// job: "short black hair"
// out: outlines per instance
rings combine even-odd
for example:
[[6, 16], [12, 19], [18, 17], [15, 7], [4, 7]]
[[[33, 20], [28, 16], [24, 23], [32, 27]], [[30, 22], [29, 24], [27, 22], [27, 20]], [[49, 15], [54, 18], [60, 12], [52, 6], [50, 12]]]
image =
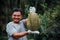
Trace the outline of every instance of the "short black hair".
[[20, 8], [15, 8], [12, 10], [12, 14], [15, 12], [21, 12], [21, 15], [23, 15], [22, 9]]

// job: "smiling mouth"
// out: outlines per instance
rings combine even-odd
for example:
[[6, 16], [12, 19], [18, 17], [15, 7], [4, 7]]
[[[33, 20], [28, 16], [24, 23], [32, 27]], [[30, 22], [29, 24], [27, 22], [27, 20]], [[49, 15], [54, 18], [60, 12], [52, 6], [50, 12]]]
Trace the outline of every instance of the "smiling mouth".
[[18, 18], [13, 18], [16, 20], [21, 20]]

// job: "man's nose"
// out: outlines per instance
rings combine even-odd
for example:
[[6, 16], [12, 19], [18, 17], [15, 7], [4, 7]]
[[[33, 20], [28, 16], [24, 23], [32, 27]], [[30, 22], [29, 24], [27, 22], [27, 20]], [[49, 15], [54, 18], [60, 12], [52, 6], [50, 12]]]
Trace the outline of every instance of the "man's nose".
[[18, 18], [18, 16], [15, 16], [15, 18]]

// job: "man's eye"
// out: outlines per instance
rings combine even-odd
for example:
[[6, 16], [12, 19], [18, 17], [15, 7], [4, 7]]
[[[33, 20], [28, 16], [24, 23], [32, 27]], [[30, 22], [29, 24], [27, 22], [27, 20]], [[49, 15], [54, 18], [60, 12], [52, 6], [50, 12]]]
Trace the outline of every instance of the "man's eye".
[[14, 16], [18, 16], [19, 17], [21, 15], [12, 15]]
[[16, 16], [15, 14], [14, 16]]
[[18, 16], [20, 16], [19, 14]]

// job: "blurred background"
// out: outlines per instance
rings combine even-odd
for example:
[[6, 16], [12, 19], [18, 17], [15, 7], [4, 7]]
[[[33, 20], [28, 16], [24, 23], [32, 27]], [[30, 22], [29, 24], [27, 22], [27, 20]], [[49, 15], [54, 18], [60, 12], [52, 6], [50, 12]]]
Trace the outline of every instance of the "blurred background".
[[[60, 40], [60, 0], [0, 0], [0, 40], [7, 40], [7, 34], [5, 30], [6, 28], [6, 24], [11, 21], [11, 12], [13, 8], [21, 8], [22, 9], [24, 14], [23, 15], [25, 19], [28, 15], [29, 12], [28, 10], [29, 10], [29, 8], [31, 6], [36, 8], [36, 12], [39, 16], [40, 17], [40, 25], [39, 28], [37, 30], [39, 30], [40, 31], [40, 34], [39, 35], [36, 34], [36, 35], [33, 36], [33, 34], [27, 36], [28, 37], [28, 40], [30, 39], [30, 40]], [[33, 37], [32, 36], [33, 36]]]

